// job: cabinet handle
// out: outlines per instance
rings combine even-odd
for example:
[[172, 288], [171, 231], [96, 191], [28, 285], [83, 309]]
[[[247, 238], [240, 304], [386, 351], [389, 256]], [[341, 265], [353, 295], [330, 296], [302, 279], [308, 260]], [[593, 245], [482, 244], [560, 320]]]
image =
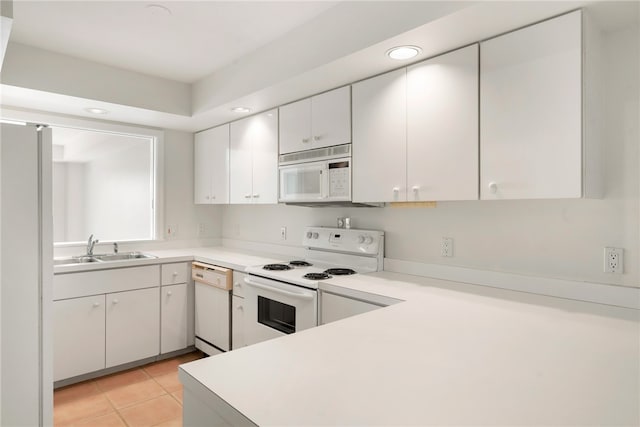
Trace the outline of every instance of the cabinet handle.
[[211, 199], [215, 200], [216, 198], [216, 196], [214, 195], [210, 197], [212, 198]]
[[490, 182], [488, 185], [489, 190], [492, 194], [496, 194], [497, 192], [497, 183], [495, 182]]
[[206, 196], [205, 199], [208, 200], [210, 199], [210, 196]]
[[261, 196], [258, 194], [253, 194], [252, 198], [253, 197], [254, 198], [258, 198]]
[[308, 138], [303, 138], [302, 141], [304, 143], [309, 143], [310, 141], [310, 139]]
[[171, 296], [172, 295], [172, 291], [168, 291], [167, 294], [167, 296]]
[[414, 192], [418, 192], [420, 188], [419, 186], [413, 186], [412, 189]]
[[100, 303], [96, 302], [94, 302], [93, 305], [94, 309], [95, 307], [99, 307], [100, 305]]
[[321, 136], [314, 136], [313, 139], [315, 141], [319, 141], [321, 138]]
[[119, 300], [118, 299], [114, 299], [112, 303], [113, 305], [114, 303], [114, 305], [119, 303]]
[[393, 190], [394, 193], [398, 193], [399, 191], [399, 187], [394, 187]]
[[175, 270], [172, 274], [174, 277], [178, 275], [178, 272], [176, 271]]
[[251, 195], [250, 194], [247, 194], [243, 197], [247, 199], [251, 198]]

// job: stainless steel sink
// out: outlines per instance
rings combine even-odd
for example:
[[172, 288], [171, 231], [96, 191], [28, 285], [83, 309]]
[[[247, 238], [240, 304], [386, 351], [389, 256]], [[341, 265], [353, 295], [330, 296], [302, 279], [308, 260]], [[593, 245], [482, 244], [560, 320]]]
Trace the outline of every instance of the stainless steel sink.
[[76, 257], [71, 257], [54, 259], [54, 265], [71, 265], [87, 263], [103, 262], [90, 256], [74, 256]]
[[152, 259], [157, 258], [156, 256], [140, 252], [128, 252], [124, 253], [111, 254], [99, 255], [95, 255], [92, 257], [98, 260], [104, 262], [113, 261], [127, 260], [138, 259]]
[[73, 265], [87, 263], [100, 263], [126, 260], [145, 259], [153, 259], [157, 258], [156, 256], [140, 252], [123, 252], [125, 253], [109, 254], [98, 254], [90, 256], [88, 255], [54, 259], [54, 265]]

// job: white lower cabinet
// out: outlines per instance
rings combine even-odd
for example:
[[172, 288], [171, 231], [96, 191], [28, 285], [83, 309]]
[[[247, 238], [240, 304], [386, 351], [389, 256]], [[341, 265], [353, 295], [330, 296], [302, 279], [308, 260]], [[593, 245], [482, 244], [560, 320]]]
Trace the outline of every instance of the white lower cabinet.
[[160, 320], [159, 287], [115, 293], [106, 295], [106, 367], [112, 367], [125, 363], [157, 355], [159, 351], [159, 324]]
[[239, 296], [233, 295], [232, 300], [232, 349], [237, 349], [246, 346], [244, 335], [244, 323], [243, 319], [244, 315], [244, 298]]
[[92, 296], [55, 301], [53, 303], [54, 361], [54, 381], [61, 380], [99, 370], [105, 368], [105, 295]]
[[160, 328], [161, 332], [160, 343], [161, 343], [160, 352], [162, 354], [182, 349], [187, 347], [187, 314], [188, 310], [187, 305], [188, 300], [187, 283], [177, 285], [163, 286], [160, 291], [161, 307], [161, 323]]
[[383, 307], [380, 305], [348, 297], [325, 292], [321, 292], [321, 311], [320, 324], [325, 324], [374, 310]]
[[171, 263], [170, 264], [91, 271], [55, 275], [53, 283], [54, 381], [60, 381], [182, 349], [194, 344], [193, 329], [193, 283], [189, 278], [189, 263]]

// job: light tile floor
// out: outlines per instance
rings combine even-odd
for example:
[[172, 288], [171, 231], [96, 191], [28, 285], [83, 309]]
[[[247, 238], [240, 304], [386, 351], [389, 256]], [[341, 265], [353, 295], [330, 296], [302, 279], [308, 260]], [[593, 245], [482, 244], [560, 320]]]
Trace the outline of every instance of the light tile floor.
[[61, 388], [54, 391], [54, 426], [151, 426], [182, 427], [182, 386], [178, 379], [177, 365], [204, 357], [202, 353], [198, 351], [192, 353], [150, 364], [137, 368]]

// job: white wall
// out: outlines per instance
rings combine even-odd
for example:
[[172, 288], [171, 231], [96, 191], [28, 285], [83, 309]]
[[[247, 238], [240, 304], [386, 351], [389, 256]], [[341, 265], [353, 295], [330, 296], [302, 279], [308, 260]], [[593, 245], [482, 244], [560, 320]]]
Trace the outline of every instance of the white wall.
[[[194, 163], [193, 142], [194, 138], [193, 133], [165, 130], [164, 167], [164, 193], [165, 210], [164, 219], [165, 225], [177, 226], [177, 233], [173, 236], [164, 236], [173, 240], [186, 240], [200, 238], [221, 238], [221, 228], [222, 222], [221, 207], [213, 205], [194, 205], [194, 192], [193, 171]], [[205, 232], [203, 236], [198, 236], [198, 227], [200, 223], [204, 224]]]
[[[300, 245], [303, 227], [309, 225], [334, 225], [337, 216], [352, 216], [355, 228], [383, 229], [386, 233], [386, 257], [427, 263], [442, 264], [573, 280], [632, 286], [639, 286], [639, 221], [640, 215], [639, 202], [640, 164], [639, 143], [639, 60], [638, 28], [634, 28], [606, 35], [604, 42], [606, 63], [605, 136], [605, 198], [600, 200], [481, 201], [469, 202], [443, 202], [433, 209], [369, 208], [307, 208], [284, 206], [230, 206], [223, 208], [223, 238], [255, 241], [275, 244]], [[620, 276], [603, 273], [603, 249], [606, 245], [625, 248], [625, 274]], [[440, 257], [440, 239], [445, 236], [454, 238], [454, 258]], [[280, 226], [288, 227], [287, 242], [280, 241]]]

